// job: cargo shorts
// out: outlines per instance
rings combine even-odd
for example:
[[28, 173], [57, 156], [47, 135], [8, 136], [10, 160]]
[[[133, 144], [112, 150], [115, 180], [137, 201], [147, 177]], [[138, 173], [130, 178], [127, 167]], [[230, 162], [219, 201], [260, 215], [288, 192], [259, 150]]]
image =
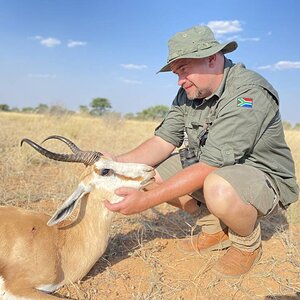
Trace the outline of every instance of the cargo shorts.
[[[260, 170], [250, 166], [238, 164], [235, 165], [227, 166], [215, 170], [214, 173], [220, 176], [230, 183], [240, 197], [245, 203], [253, 205], [258, 211], [258, 215], [259, 217], [267, 215], [277, 208], [279, 200], [279, 194], [277, 189], [271, 178], [266, 174]], [[159, 165], [156, 170], [163, 180], [166, 180], [174, 175], [182, 169], [182, 168], [179, 156], [177, 153], [173, 154]], [[190, 194], [194, 199], [201, 202], [205, 202], [202, 188]]]

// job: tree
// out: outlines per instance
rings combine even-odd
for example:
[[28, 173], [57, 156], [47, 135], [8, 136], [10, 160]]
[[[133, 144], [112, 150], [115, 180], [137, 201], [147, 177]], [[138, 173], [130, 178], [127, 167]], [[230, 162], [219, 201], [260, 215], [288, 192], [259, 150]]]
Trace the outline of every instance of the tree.
[[39, 114], [43, 114], [48, 112], [49, 110], [49, 109], [48, 105], [44, 104], [40, 104], [35, 108], [35, 112]]
[[90, 113], [94, 115], [96, 115], [100, 116], [104, 114], [107, 111], [112, 108], [112, 107], [109, 100], [105, 98], [94, 98], [90, 104], [90, 105], [92, 109]]
[[152, 120], [156, 120], [163, 119], [167, 113], [169, 109], [167, 106], [163, 105], [156, 105], [158, 106], [153, 106], [138, 113], [137, 114], [138, 119]]
[[9, 105], [5, 104], [0, 104], [0, 111], [10, 111]]

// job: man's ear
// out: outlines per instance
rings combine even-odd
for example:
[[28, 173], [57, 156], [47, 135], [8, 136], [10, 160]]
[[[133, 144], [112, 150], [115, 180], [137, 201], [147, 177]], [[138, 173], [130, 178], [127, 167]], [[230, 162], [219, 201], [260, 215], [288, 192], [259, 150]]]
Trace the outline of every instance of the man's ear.
[[208, 57], [209, 64], [209, 67], [214, 67], [214, 66], [216, 62], [216, 56], [218, 55], [215, 54]]

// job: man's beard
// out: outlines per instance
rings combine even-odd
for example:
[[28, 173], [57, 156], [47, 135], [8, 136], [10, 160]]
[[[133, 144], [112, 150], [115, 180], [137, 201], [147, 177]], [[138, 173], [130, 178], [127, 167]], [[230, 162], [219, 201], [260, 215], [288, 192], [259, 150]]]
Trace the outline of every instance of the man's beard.
[[194, 93], [190, 93], [190, 94], [186, 92], [187, 97], [189, 100], [202, 99], [203, 97], [203, 96], [200, 90], [196, 88], [195, 91], [192, 92]]

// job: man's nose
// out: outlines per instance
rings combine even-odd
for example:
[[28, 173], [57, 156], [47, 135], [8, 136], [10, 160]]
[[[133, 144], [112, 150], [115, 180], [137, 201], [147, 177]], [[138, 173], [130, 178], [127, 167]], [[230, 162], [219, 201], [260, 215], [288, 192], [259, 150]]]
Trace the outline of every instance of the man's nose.
[[186, 78], [183, 76], [178, 76], [178, 85], [181, 86], [186, 82]]

